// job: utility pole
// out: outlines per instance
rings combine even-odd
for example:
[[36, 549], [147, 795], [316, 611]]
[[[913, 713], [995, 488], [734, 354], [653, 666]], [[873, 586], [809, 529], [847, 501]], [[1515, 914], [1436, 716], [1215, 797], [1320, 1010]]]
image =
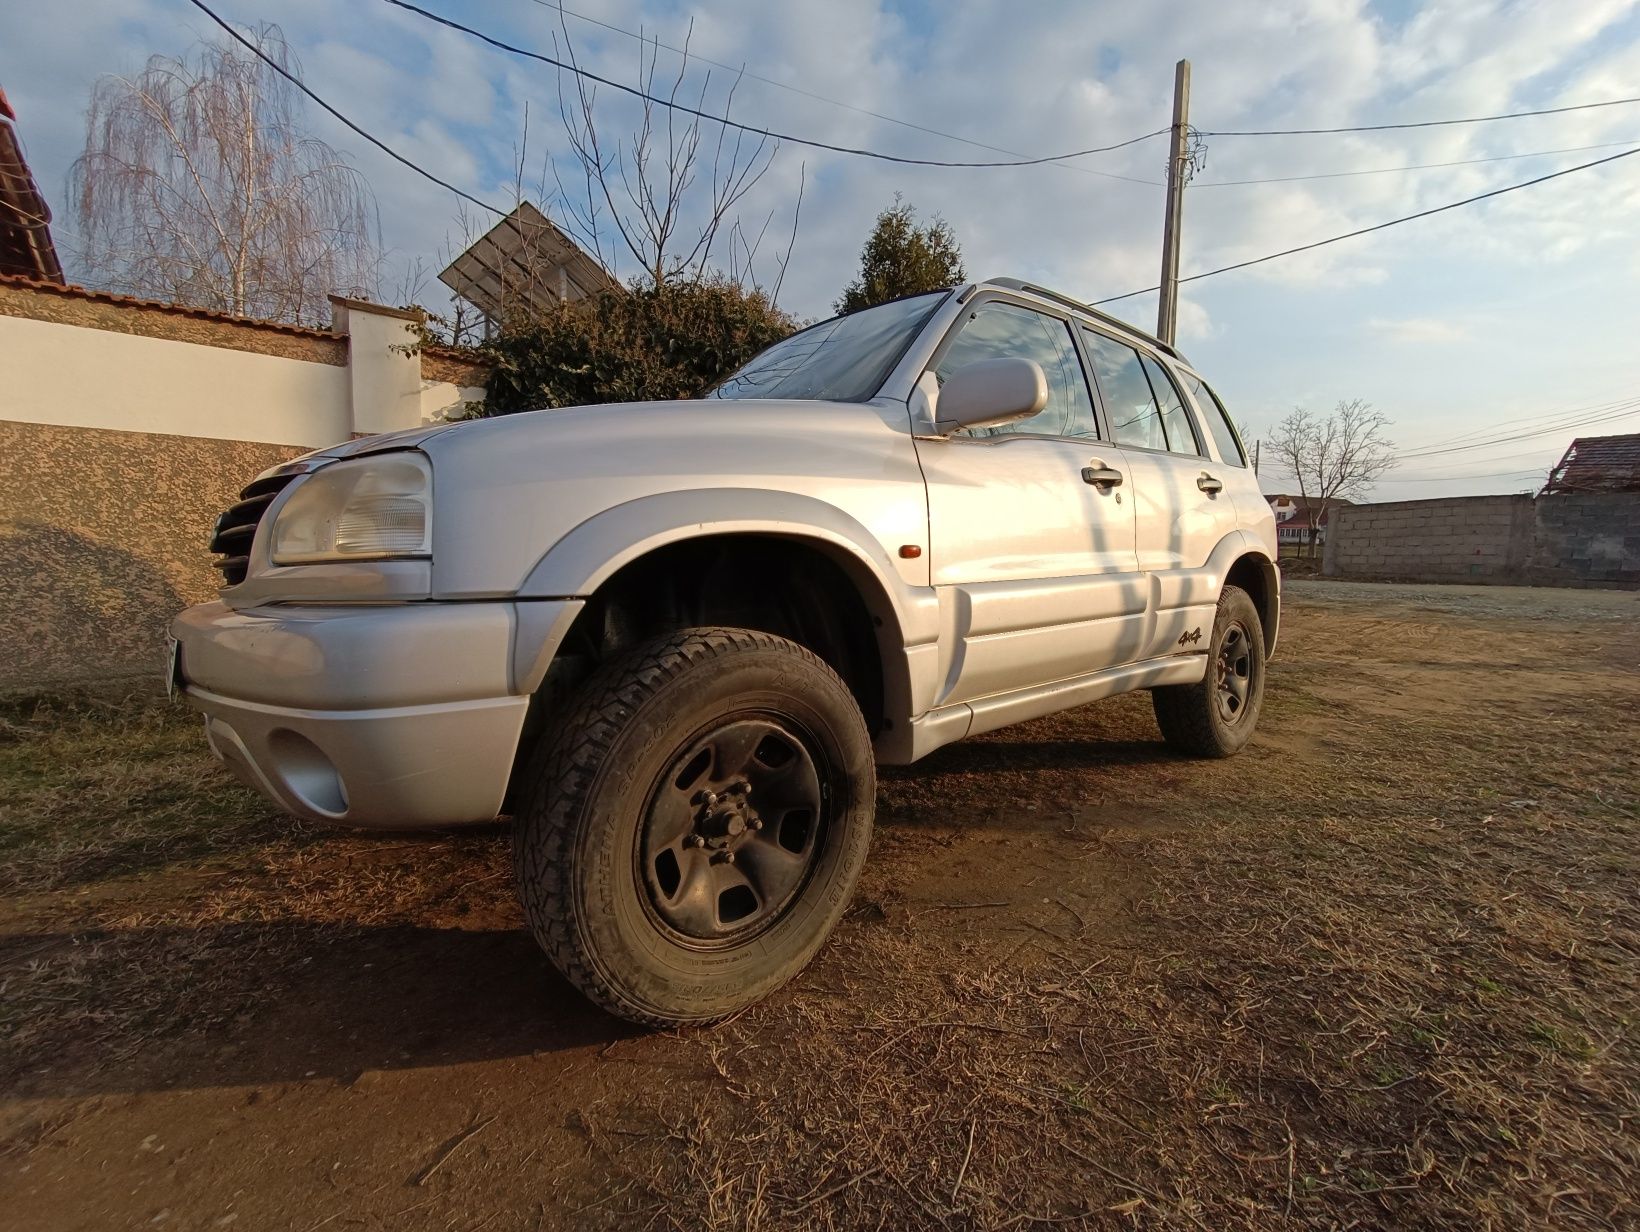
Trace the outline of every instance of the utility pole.
[[1174, 345], [1176, 333], [1179, 256], [1181, 236], [1183, 195], [1188, 168], [1188, 118], [1191, 66], [1188, 60], [1180, 60], [1176, 65], [1161, 274], [1157, 335], [1165, 344]]

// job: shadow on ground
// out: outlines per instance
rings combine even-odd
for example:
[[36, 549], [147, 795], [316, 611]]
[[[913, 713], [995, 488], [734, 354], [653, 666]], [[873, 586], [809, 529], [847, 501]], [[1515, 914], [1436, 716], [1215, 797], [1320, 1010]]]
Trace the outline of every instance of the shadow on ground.
[[1188, 762], [1157, 738], [1152, 740], [1055, 739], [970, 741], [950, 745], [909, 766], [880, 768], [878, 777], [886, 782], [908, 781], [931, 782], [943, 777], [1011, 770], [1050, 769], [1093, 769]]
[[2, 1066], [15, 1074], [12, 1091], [24, 1097], [47, 1098], [269, 1084], [328, 1078], [348, 1085], [375, 1071], [439, 1067], [548, 1053], [623, 1039], [639, 1032], [595, 1008], [565, 982], [526, 931], [393, 926], [379, 928], [280, 923], [181, 929], [146, 929], [15, 936], [0, 949], [0, 970], [25, 971], [24, 979], [62, 983], [64, 993], [116, 978], [129, 983], [133, 965], [143, 972], [132, 1009], [104, 1035], [119, 1038], [118, 1050], [81, 1051], [67, 1063], [43, 1040]]

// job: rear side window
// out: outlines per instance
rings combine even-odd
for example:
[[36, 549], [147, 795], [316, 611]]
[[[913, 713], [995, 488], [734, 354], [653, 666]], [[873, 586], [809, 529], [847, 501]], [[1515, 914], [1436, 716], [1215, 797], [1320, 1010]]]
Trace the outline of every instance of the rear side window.
[[1169, 450], [1174, 453], [1202, 456], [1204, 452], [1182, 395], [1164, 367], [1149, 355], [1143, 355], [1142, 361], [1160, 410]]
[[1092, 435], [1093, 414], [1090, 392], [1065, 321], [1010, 304], [993, 301], [972, 312], [934, 371], [940, 384], [961, 367], [983, 360], [1011, 357], [1035, 360], [1044, 371], [1050, 396], [1043, 410], [1031, 418], [995, 427], [972, 430], [970, 434], [986, 436], [1023, 433]]
[[1161, 451], [1167, 450], [1167, 440], [1161, 414], [1137, 350], [1100, 333], [1085, 329], [1084, 334], [1111, 428], [1112, 438], [1117, 444]]
[[1230, 417], [1214, 392], [1199, 377], [1186, 373], [1184, 377], [1186, 385], [1209, 428], [1221, 457], [1228, 464], [1246, 466], [1246, 457]]

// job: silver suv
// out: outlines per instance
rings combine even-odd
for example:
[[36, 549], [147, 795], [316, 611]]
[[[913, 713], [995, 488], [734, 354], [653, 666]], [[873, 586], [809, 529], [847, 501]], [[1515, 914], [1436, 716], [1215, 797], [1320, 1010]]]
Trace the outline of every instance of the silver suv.
[[809, 327], [770, 348], [699, 400], [539, 411], [352, 441], [266, 472], [219, 521], [212, 543], [225, 579], [221, 599], [176, 617], [173, 677], [204, 715], [210, 746], [240, 777], [292, 813], [318, 821], [398, 829], [514, 818], [517, 886], [533, 933], [568, 977], [611, 1012], [652, 1024], [710, 1023], [765, 995], [803, 969], [842, 914], [868, 851], [877, 763], [907, 764], [952, 741], [1129, 690], [1150, 689], [1163, 738], [1194, 755], [1225, 757], [1252, 735], [1278, 625], [1275, 525], [1224, 406], [1178, 351], [1084, 305], [1016, 280], [1000, 279], [889, 303]]

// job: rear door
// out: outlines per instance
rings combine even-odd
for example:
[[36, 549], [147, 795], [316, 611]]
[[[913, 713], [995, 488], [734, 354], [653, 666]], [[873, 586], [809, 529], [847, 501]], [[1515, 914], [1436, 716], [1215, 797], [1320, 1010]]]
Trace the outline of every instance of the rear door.
[[[1140, 651], [1146, 605], [1134, 551], [1134, 503], [1126, 496], [1120, 451], [1099, 441], [1093, 403], [1069, 319], [1002, 297], [980, 293], [933, 356], [930, 371], [939, 383], [965, 364], [998, 357], [1022, 357], [1038, 361], [1048, 378], [1050, 400], [1038, 416], [1012, 424], [916, 441], [929, 497], [931, 581], [939, 591], [950, 656], [938, 704], [950, 704], [1068, 678], [1129, 661]], [[1089, 482], [1084, 472], [1114, 474], [1116, 482]]]
[[1221, 465], [1211, 457], [1205, 434], [1168, 367], [1156, 355], [1119, 337], [1084, 326], [1082, 333], [1110, 429], [1131, 476], [1136, 519], [1135, 546], [1139, 569], [1146, 576], [1155, 617], [1142, 657], [1153, 657], [1182, 650], [1207, 649], [1219, 581], [1207, 572], [1208, 561], [1216, 546], [1239, 526], [1236, 506]]

